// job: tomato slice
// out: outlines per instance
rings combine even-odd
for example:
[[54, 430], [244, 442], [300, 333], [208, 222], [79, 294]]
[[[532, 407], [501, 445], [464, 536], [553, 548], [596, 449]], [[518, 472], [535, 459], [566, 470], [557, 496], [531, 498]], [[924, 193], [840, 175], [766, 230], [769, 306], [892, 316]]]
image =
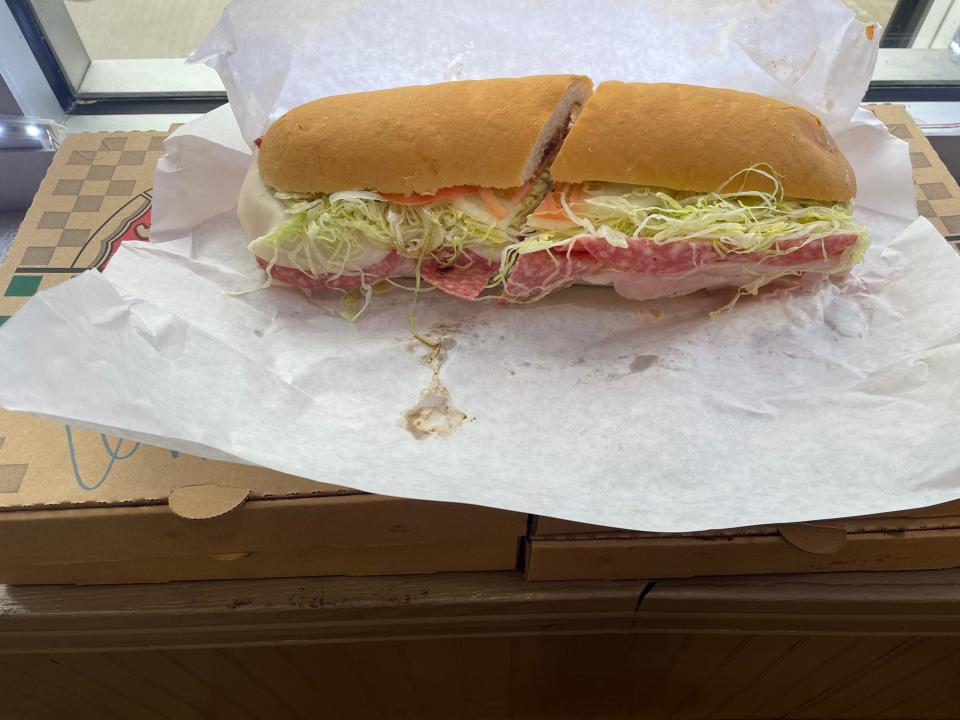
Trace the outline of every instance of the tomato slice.
[[587, 208], [586, 204], [583, 202], [586, 196], [581, 185], [570, 185], [558, 184], [555, 190], [547, 195], [533, 213], [535, 217], [547, 219], [569, 220], [569, 219], [560, 202], [561, 195], [566, 188], [566, 200], [571, 209], [576, 213], [584, 212]]
[[447, 188], [442, 188], [432, 195], [425, 195], [413, 194], [407, 195], [396, 193], [380, 193], [383, 198], [396, 204], [412, 206], [423, 205], [444, 200], [449, 200], [468, 195], [475, 194], [479, 191], [477, 187], [473, 186], [454, 186]]
[[498, 219], [502, 219], [507, 216], [507, 211], [501, 203], [494, 192], [488, 188], [477, 188], [480, 196], [490, 213]]
[[567, 214], [562, 210], [548, 211], [540, 211], [533, 213], [537, 218], [563, 220], [569, 220]]
[[556, 219], [565, 219], [566, 216], [553, 191], [544, 197], [533, 213], [537, 217]]

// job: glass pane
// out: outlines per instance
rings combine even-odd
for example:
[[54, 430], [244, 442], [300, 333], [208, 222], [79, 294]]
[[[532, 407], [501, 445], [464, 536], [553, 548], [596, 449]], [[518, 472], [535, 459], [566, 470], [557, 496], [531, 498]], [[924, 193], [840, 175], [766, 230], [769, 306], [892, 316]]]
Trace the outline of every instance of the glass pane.
[[960, 83], [960, 0], [843, 0], [862, 21], [879, 23], [883, 29], [877, 66], [874, 75], [874, 86], [952, 85]]
[[118, 59], [183, 58], [193, 51], [216, 22], [229, 0], [65, 0], [66, 7], [91, 60]]
[[886, 27], [889, 23], [894, 8], [898, 0], [844, 0], [845, 4], [854, 12], [858, 19], [864, 22], [877, 22]]
[[[217, 75], [207, 67], [184, 65], [181, 60], [193, 50], [216, 22], [228, 0], [29, 0], [76, 95], [86, 98], [215, 94], [220, 97], [224, 91]], [[960, 85], [960, 0], [841, 0], [863, 21], [878, 24], [883, 30], [880, 53], [874, 78], [874, 90], [881, 87], [901, 92], [902, 86], [933, 85]]]

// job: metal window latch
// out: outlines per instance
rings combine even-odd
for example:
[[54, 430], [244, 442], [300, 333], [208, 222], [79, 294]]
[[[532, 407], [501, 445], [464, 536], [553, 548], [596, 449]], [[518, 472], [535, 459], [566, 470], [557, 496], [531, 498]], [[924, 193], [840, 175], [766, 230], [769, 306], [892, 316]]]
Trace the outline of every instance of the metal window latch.
[[50, 120], [0, 115], [0, 211], [21, 211], [28, 207], [66, 133], [63, 126]]
[[0, 151], [15, 150], [57, 150], [65, 134], [65, 128], [61, 125], [50, 120], [0, 115]]

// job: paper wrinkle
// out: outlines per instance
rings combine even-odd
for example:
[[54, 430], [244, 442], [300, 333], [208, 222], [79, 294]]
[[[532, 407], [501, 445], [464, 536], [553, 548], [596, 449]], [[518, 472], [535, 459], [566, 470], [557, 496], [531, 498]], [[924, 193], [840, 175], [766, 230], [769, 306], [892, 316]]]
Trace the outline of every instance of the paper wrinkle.
[[890, 134], [880, 120], [866, 109], [860, 108], [853, 116], [851, 122], [834, 130], [833, 135], [850, 162], [857, 180], [856, 217], [860, 217], [864, 210], [906, 220], [912, 220], [918, 216], [908, 144]]
[[187, 62], [204, 62], [217, 71], [223, 82], [229, 99], [242, 99], [240, 108], [234, 108], [240, 131], [250, 146], [265, 126], [263, 122], [274, 105], [289, 71], [296, 47], [303, 38], [310, 20], [315, 20], [321, 15], [323, 6], [316, 3], [265, 3], [260, 0], [238, 0], [226, 6], [218, 22]]
[[[733, 40], [756, 64], [784, 86], [784, 92], [796, 96], [793, 101], [803, 105], [823, 118], [830, 129], [844, 125], [856, 109], [867, 88], [877, 56], [878, 42], [867, 39], [864, 24], [856, 19], [852, 11], [843, 3], [807, 3], [774, 2], [762, 4], [757, 16], [744, 21]], [[835, 29], [825, 37], [819, 23], [828, 23]], [[846, 77], [848, 82], [824, 83], [823, 78]], [[807, 14], [811, 10], [817, 14], [817, 23], [808, 23]]]
[[[165, 154], [158, 160], [155, 184], [153, 190], [153, 211], [150, 235], [151, 243], [160, 243], [184, 237], [197, 225], [227, 211], [233, 211], [244, 175], [250, 164], [252, 156], [243, 139], [229, 105], [224, 105], [176, 129], [164, 142]], [[218, 182], [211, 183], [209, 173], [218, 177]]]
[[[256, 464], [300, 476], [388, 495], [479, 504], [623, 528], [670, 531], [805, 521], [918, 507], [955, 498], [960, 487], [960, 455], [951, 430], [960, 397], [960, 259], [916, 209], [907, 147], [864, 109], [852, 113], [869, 79], [876, 50], [847, 9], [835, 2], [597, 2], [590, 12], [561, 0], [428, 1], [415, 18], [392, 1], [263, 4], [235, 1], [194, 56], [221, 72], [232, 103], [176, 130], [157, 169], [152, 243], [124, 243], [103, 275], [92, 271], [32, 298], [0, 331], [6, 374], [0, 405], [187, 453]], [[449, 336], [440, 375], [458, 409], [470, 418], [451, 437], [413, 439], [402, 422], [433, 376], [408, 334], [409, 292], [377, 295], [359, 324], [342, 321], [338, 297], [281, 288], [237, 295], [264, 282], [234, 214], [236, 195], [251, 158], [249, 146], [273, 116], [315, 96], [447, 79], [565, 71], [603, 79], [688, 81], [753, 90], [805, 105], [823, 116], [858, 175], [858, 219], [870, 227], [875, 244], [849, 278], [826, 283], [818, 291], [744, 298], [733, 312], [709, 321], [707, 314], [727, 301], [728, 292], [641, 303], [620, 299], [607, 288], [572, 288], [524, 308], [462, 302], [434, 292], [420, 297], [417, 329]], [[791, 33], [767, 32], [773, 19]]]
[[[167, 310], [192, 315], [196, 308], [223, 302], [224, 287], [232, 287], [236, 281], [230, 272], [207, 264], [194, 262], [184, 255], [152, 252], [152, 248], [132, 247], [119, 258], [117, 271], [123, 275], [123, 282], [135, 288], [139, 299], [162, 303]], [[257, 305], [257, 298], [265, 294], [241, 296], [239, 300], [246, 305], [244, 311], [230, 318], [231, 324], [225, 324], [222, 317], [213, 315], [193, 319], [193, 328], [222, 343], [232, 351], [238, 353], [298, 392], [305, 393], [309, 391], [297, 385], [302, 376], [309, 373], [304, 370], [292, 375], [282, 356], [287, 347], [274, 353], [270, 336], [280, 331], [288, 316], [277, 310], [285, 306]], [[289, 312], [293, 316], [302, 315], [303, 295], [296, 291], [286, 290], [269, 294], [286, 296], [298, 306]], [[136, 322], [141, 333], [154, 325], [148, 320], [156, 307], [149, 305], [140, 305], [141, 311], [146, 314]], [[185, 293], [172, 292], [169, 283], [172, 278], [178, 279], [178, 287], [188, 289]], [[217, 276], [228, 279], [226, 285], [215, 283]], [[167, 324], [159, 323], [157, 327], [166, 327], [174, 318], [170, 315]], [[251, 334], [260, 341], [246, 342]]]

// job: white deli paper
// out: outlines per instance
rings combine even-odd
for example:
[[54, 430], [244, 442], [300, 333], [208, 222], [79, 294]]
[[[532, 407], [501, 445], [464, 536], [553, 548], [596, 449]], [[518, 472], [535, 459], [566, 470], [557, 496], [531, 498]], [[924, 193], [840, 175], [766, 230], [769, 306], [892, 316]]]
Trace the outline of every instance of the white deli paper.
[[[222, 74], [233, 106], [220, 109], [179, 129], [167, 142], [156, 180], [152, 244], [125, 243], [105, 273], [90, 272], [32, 298], [0, 331], [5, 378], [0, 404], [183, 451], [246, 462], [387, 495], [472, 503], [632, 529], [676, 531], [865, 514], [927, 505], [960, 497], [960, 448], [953, 423], [960, 400], [960, 260], [925, 219], [917, 219], [907, 148], [862, 109], [851, 119], [871, 73], [878, 43], [839, 1], [644, 2], [551, 0], [423, 1], [413, 13], [403, 2], [328, 0], [324, 4], [234, 2], [197, 53]], [[762, 295], [711, 321], [707, 314], [730, 296], [701, 296], [646, 303], [627, 302], [605, 288], [574, 288], [522, 308], [457, 301], [434, 292], [421, 296], [416, 315], [419, 330], [444, 339], [438, 379], [467, 419], [453, 434], [416, 439], [404, 419], [436, 377], [423, 360], [428, 349], [408, 336], [409, 293], [380, 294], [355, 325], [340, 318], [338, 300], [281, 288], [230, 296], [263, 281], [233, 213], [253, 141], [279, 113], [316, 96], [408, 83], [560, 71], [631, 80], [682, 81], [755, 90], [807, 106], [825, 119], [858, 172], [858, 218], [872, 229], [874, 245], [850, 278], [825, 285], [814, 294]]]

